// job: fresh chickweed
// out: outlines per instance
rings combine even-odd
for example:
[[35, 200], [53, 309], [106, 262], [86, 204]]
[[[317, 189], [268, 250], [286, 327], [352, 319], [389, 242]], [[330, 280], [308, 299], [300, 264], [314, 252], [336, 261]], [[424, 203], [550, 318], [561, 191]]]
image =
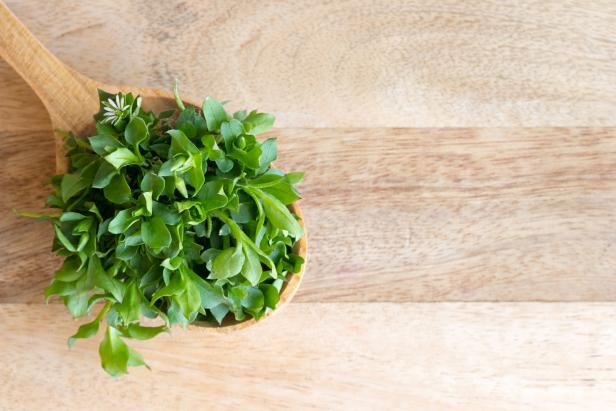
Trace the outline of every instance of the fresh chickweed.
[[[277, 306], [282, 285], [292, 273], [299, 272], [304, 260], [292, 251], [295, 242], [304, 235], [302, 227], [286, 206], [301, 198], [295, 187], [304, 173], [286, 173], [270, 166], [277, 156], [276, 140], [272, 137], [260, 142], [255, 136], [270, 129], [275, 121], [272, 115], [255, 111], [228, 114], [221, 103], [208, 97], [201, 108], [183, 105], [175, 88], [177, 108], [156, 115], [141, 108], [141, 98], [128, 93], [112, 94], [99, 90], [100, 110], [95, 116], [97, 133], [87, 139], [80, 139], [67, 132], [66, 144], [70, 165], [68, 173], [52, 177], [53, 193], [48, 196], [48, 206], [61, 210], [58, 214], [42, 215], [27, 213], [21, 215], [50, 219], [55, 231], [53, 250], [65, 259], [45, 292], [45, 299], [58, 295], [74, 318], [88, 315], [100, 301], [103, 305], [92, 321], [81, 326], [67, 341], [71, 347], [76, 340], [96, 336], [105, 321], [99, 352], [102, 366], [112, 376], [126, 374], [128, 366], [146, 365], [141, 355], [125, 344], [125, 339], [149, 339], [177, 324], [184, 326], [195, 321], [212, 321], [220, 324], [227, 317], [240, 321], [250, 317], [258, 319]], [[141, 325], [142, 318], [159, 319], [159, 326]]]

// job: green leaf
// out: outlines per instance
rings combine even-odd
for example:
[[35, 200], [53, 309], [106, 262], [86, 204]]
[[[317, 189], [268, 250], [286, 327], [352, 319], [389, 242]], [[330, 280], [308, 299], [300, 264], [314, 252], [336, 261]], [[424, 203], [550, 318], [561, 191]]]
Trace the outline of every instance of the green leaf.
[[[95, 128], [96, 126], [97, 134], [100, 136], [108, 136], [117, 139], [119, 135], [115, 128], [114, 129], [113, 125], [107, 123], [97, 122]], [[115, 97], [116, 96], [109, 94], [105, 99], [106, 102], [108, 97]]]
[[167, 132], [171, 137], [171, 144], [169, 153], [169, 157], [172, 157], [179, 153], [194, 154], [198, 154], [200, 153], [199, 149], [195, 146], [181, 130], [168, 130]]
[[277, 148], [276, 139], [270, 138], [261, 144], [261, 154], [259, 159], [259, 163], [260, 167], [268, 167], [277, 157]]
[[254, 241], [257, 248], [259, 248], [263, 235], [265, 231], [263, 227], [265, 219], [265, 215], [262, 204], [258, 197], [257, 197], [252, 193], [248, 190], [246, 192], [253, 200], [257, 208], [258, 214], [254, 235]]
[[263, 113], [251, 112], [243, 121], [244, 124], [248, 132], [255, 135], [265, 132], [272, 128], [275, 121], [275, 117], [271, 114]]
[[108, 231], [113, 234], [121, 234], [127, 231], [129, 227], [130, 227], [140, 219], [137, 217], [133, 217], [130, 209], [126, 209], [120, 211], [109, 223], [108, 227]]
[[233, 149], [229, 157], [237, 160], [241, 163], [250, 168], [254, 169], [260, 167], [260, 159], [262, 154], [261, 147], [257, 146], [248, 152], [237, 148]]
[[263, 191], [267, 192], [276, 198], [280, 201], [285, 205], [291, 204], [300, 199], [300, 196], [296, 189], [292, 186], [288, 180], [284, 179], [278, 184], [274, 185], [263, 188]]
[[243, 266], [241, 271], [243, 276], [249, 281], [251, 285], [256, 286], [259, 282], [262, 272], [262, 268], [257, 254], [252, 248], [248, 247], [244, 247], [243, 251], [245, 258]]
[[210, 248], [201, 253], [201, 258], [204, 263], [207, 263], [211, 261], [219, 254], [220, 254], [221, 250], [213, 248]]
[[227, 158], [223, 157], [222, 157], [215, 160], [217, 167], [223, 172], [228, 172], [232, 169], [234, 165], [233, 161]]
[[[125, 243], [127, 247], [132, 247], [144, 244], [141, 235], [141, 233], [142, 232], [138, 231], [124, 237], [124, 245]], [[116, 252], [120, 246], [120, 243], [116, 249]]]
[[141, 194], [138, 201], [142, 207], [139, 211], [138, 209], [138, 214], [144, 213], [143, 214], [143, 215], [150, 216], [152, 215], [153, 207], [152, 192], [146, 191]]
[[68, 347], [71, 348], [74, 344], [76, 339], [83, 339], [90, 338], [94, 336], [98, 333], [99, 328], [102, 317], [106, 314], [109, 308], [109, 304], [106, 304], [101, 310], [95, 319], [92, 321], [81, 325], [75, 334], [68, 338]]
[[282, 182], [284, 178], [282, 175], [266, 173], [256, 178], [246, 180], [246, 184], [252, 187], [261, 188], [269, 187], [274, 186]]
[[110, 276], [102, 267], [99, 257], [95, 255], [92, 255], [89, 260], [87, 276], [92, 279], [95, 286], [109, 293], [119, 302], [121, 302], [123, 298], [125, 288], [125, 284]]
[[242, 122], [232, 118], [228, 121], [230, 132], [231, 132], [233, 136], [238, 137], [243, 134], [244, 134], [245, 131]]
[[147, 340], [153, 338], [159, 334], [168, 331], [168, 329], [166, 326], [146, 327], [138, 324], [134, 323], [130, 324], [126, 328], [122, 330], [124, 336], [135, 339], [140, 340]]
[[76, 174], [67, 174], [63, 176], [61, 184], [61, 194], [63, 202], [67, 202], [71, 198], [82, 191], [89, 186], [88, 181]]
[[184, 288], [185, 287], [184, 292], [179, 294], [174, 297], [179, 304], [180, 305], [183, 316], [188, 319], [194, 318], [201, 306], [201, 301], [199, 289], [189, 278], [185, 278]]
[[167, 314], [170, 325], [180, 324], [185, 327], [189, 321], [183, 314], [183, 308], [177, 300], [176, 296], [174, 296], [169, 299], [170, 303], [167, 309]]
[[241, 135], [244, 131], [243, 127], [241, 122], [235, 119], [231, 119], [229, 122], [225, 121], [221, 123], [220, 128], [220, 132], [223, 137], [227, 151], [230, 150], [235, 139]]
[[285, 205], [271, 195], [259, 189], [253, 188], [246, 188], [261, 200], [267, 218], [275, 227], [288, 232], [294, 238], [299, 239], [303, 234], [303, 229]]
[[71, 256], [66, 258], [62, 266], [55, 272], [54, 277], [56, 280], [66, 282], [71, 282], [76, 280], [82, 276], [85, 272], [82, 268], [82, 264], [77, 256]]
[[[91, 296], [90, 297], [88, 301], [88, 310], [90, 311], [97, 302], [102, 301], [107, 301], [112, 303], [115, 302], [114, 298], [109, 294], [105, 293], [103, 294], [95, 294]], [[109, 308], [110, 306], [111, 305], [107, 304], [103, 307], [105, 307]], [[102, 313], [101, 318], [103, 314]]]
[[77, 289], [76, 282], [64, 282], [58, 281], [54, 279], [49, 286], [45, 288], [44, 293], [45, 301], [47, 302], [51, 296], [56, 295], [61, 296], [59, 297], [70, 295], [75, 293]]
[[133, 117], [128, 124], [124, 132], [124, 136], [127, 143], [135, 147], [142, 142], [145, 141], [148, 135], [148, 130], [147, 126], [145, 122], [142, 118], [138, 117]]
[[180, 257], [175, 257], [173, 258], [168, 258], [161, 262], [160, 266], [174, 271], [178, 269], [184, 260]]
[[153, 199], [157, 200], [164, 190], [165, 184], [165, 180], [161, 177], [151, 172], [147, 172], [144, 176], [141, 182], [140, 186], [141, 190], [145, 192], [148, 191], [152, 192]]
[[218, 323], [221, 324], [226, 315], [229, 313], [229, 309], [226, 304], [220, 304], [216, 306], [211, 308], [210, 310], [212, 314]]
[[111, 135], [97, 135], [88, 139], [92, 148], [98, 155], [104, 156], [116, 149], [123, 147], [123, 146], [117, 139], [117, 138]]
[[127, 287], [122, 302], [117, 306], [116, 310], [124, 320], [127, 323], [139, 320], [141, 313], [141, 304], [142, 298], [135, 279]]
[[264, 302], [266, 307], [273, 309], [275, 309], [279, 300], [279, 293], [278, 289], [274, 286], [269, 284], [261, 284], [259, 287], [262, 292], [264, 296]]
[[204, 221], [207, 217], [201, 203], [193, 200], [188, 200], [190, 201], [176, 202], [175, 204], [179, 212], [183, 213], [184, 217], [184, 222], [190, 225], [195, 225], [199, 224]]
[[115, 252], [115, 257], [126, 262], [131, 261], [136, 255], [139, 247], [128, 244], [126, 241], [120, 241], [116, 247]]
[[185, 171], [187, 167], [187, 158], [183, 155], [178, 155], [173, 158], [171, 158], [162, 164], [158, 171], [158, 175], [162, 177], [167, 177], [172, 176], [178, 171]]
[[222, 287], [217, 286], [213, 286], [201, 279], [201, 281], [195, 281], [195, 283], [199, 289], [201, 304], [202, 307], [206, 309], [211, 309], [221, 304], [225, 303], [224, 291], [223, 291]]
[[179, 213], [174, 209], [162, 203], [153, 200], [152, 210], [152, 214], [157, 217], [159, 217], [168, 225], [176, 225], [180, 221], [181, 217]]
[[149, 371], [150, 367], [145, 362], [141, 354], [138, 352], [129, 347], [129, 356], [127, 364], [129, 366], [145, 366]]
[[264, 305], [264, 296], [260, 289], [248, 286], [241, 286], [244, 295], [241, 300], [241, 305], [252, 310], [257, 311], [262, 309]]
[[246, 110], [240, 110], [242, 111], [238, 111], [233, 114], [233, 118], [238, 119], [236, 120], [242, 121], [246, 118], [248, 114]]
[[157, 291], [152, 297], [151, 304], [152, 304], [162, 297], [167, 297], [180, 294], [185, 290], [185, 282], [183, 277], [180, 272], [176, 272], [171, 278], [169, 284]]
[[118, 170], [123, 167], [129, 165], [137, 165], [142, 163], [142, 162], [137, 155], [127, 148], [118, 148], [110, 154], [104, 157], [107, 162], [114, 166]]
[[202, 159], [201, 154], [190, 155], [190, 159], [195, 165], [185, 172], [185, 176], [186, 180], [193, 188], [195, 193], [199, 191], [203, 185], [205, 180], [204, 175], [202, 163], [203, 163]]
[[265, 262], [271, 270], [271, 276], [276, 279], [277, 273], [276, 267], [272, 260], [258, 247], [255, 244], [240, 228], [236, 223], [222, 212], [216, 212], [213, 214], [227, 224], [230, 228], [232, 233], [236, 240], [242, 242], [243, 246], [252, 248], [259, 256], [261, 260]]
[[132, 199], [131, 190], [124, 176], [120, 174], [116, 174], [111, 180], [109, 184], [103, 189], [105, 198], [106, 198], [113, 203], [118, 204], [123, 204], [127, 202]]
[[70, 349], [74, 344], [76, 339], [83, 339], [90, 338], [96, 335], [98, 332], [100, 324], [100, 319], [97, 318], [91, 322], [83, 324], [79, 328], [77, 332], [68, 339], [68, 345]]
[[228, 248], [224, 250], [213, 260], [212, 267], [212, 272], [211, 274], [212, 278], [221, 279], [225, 279], [236, 275], [241, 271], [245, 258], [242, 252], [242, 243], [238, 242], [237, 246], [232, 248]]
[[171, 243], [171, 235], [164, 221], [159, 217], [155, 216], [142, 224], [141, 231], [141, 235], [145, 244], [152, 249], [159, 249], [164, 247], [168, 247]]
[[115, 377], [122, 375], [127, 373], [127, 367], [130, 355], [128, 346], [121, 340], [119, 331], [115, 328], [111, 326], [108, 326], [104, 337], [99, 346], [99, 353], [101, 361], [101, 365], [106, 372]]
[[239, 203], [237, 211], [231, 211], [231, 218], [239, 224], [248, 224], [254, 220], [255, 215], [253, 211], [254, 207], [252, 204], [243, 202]]
[[228, 199], [226, 195], [224, 190], [222, 181], [216, 180], [205, 183], [197, 195], [197, 198], [202, 201], [202, 207], [205, 212], [216, 209], [224, 207], [227, 203]]
[[93, 180], [92, 187], [97, 188], [104, 188], [110, 183], [112, 179], [117, 173], [116, 169], [109, 163], [105, 161], [102, 161]]
[[241, 304], [241, 300], [245, 297], [245, 292], [241, 286], [235, 286], [228, 289], [228, 298], [229, 308], [231, 312], [233, 312], [236, 321], [242, 321], [245, 317], [244, 311]]
[[81, 292], [72, 294], [62, 297], [66, 307], [71, 314], [73, 318], [77, 318], [83, 316], [87, 314], [89, 296], [88, 296], [87, 292]]
[[299, 183], [303, 180], [305, 173], [303, 172], [294, 172], [286, 174], [286, 176], [290, 184], [294, 185]]
[[202, 108], [203, 113], [206, 120], [208, 131], [215, 131], [219, 130], [221, 123], [228, 119], [228, 115], [224, 109], [221, 103], [214, 99], [210, 97], [206, 97], [204, 102]]
[[185, 182], [182, 177], [176, 174], [174, 177], [174, 185], [175, 187], [180, 193], [184, 198], [188, 198], [188, 194]]
[[54, 225], [54, 230], [56, 234], [56, 237], [60, 242], [68, 251], [75, 252], [77, 251], [76, 247], [73, 244], [64, 233], [57, 225]]

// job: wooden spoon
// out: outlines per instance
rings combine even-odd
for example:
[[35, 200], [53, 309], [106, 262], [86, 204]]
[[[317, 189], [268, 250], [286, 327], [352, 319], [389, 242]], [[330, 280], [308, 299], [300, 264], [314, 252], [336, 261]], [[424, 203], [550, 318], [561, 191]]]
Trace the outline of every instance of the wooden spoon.
[[[129, 86], [113, 86], [96, 81], [72, 69], [61, 62], [35, 38], [1, 0], [0, 2], [0, 54], [30, 86], [41, 100], [48, 111], [53, 129], [72, 131], [76, 136], [88, 136], [93, 134], [95, 130], [93, 116], [99, 109], [98, 88], [112, 93], [120, 91], [129, 92], [143, 97], [143, 107], [156, 112], [175, 107], [175, 101], [172, 93], [164, 90]], [[303, 277], [305, 263], [300, 273], [291, 275], [289, 281], [283, 286], [277, 311], [293, 297]], [[240, 322], [226, 321], [221, 327], [213, 326], [209, 323], [200, 322], [194, 324], [209, 330], [231, 331], [254, 324], [256, 320], [252, 319]], [[68, 171], [68, 160], [65, 156], [63, 141], [59, 138], [54, 141], [57, 173], [62, 173]], [[307, 242], [305, 234], [295, 245], [296, 252], [306, 261], [307, 249]], [[302, 214], [299, 205], [295, 203], [288, 208], [301, 218], [300, 224], [304, 227]], [[184, 103], [200, 107], [198, 103], [189, 100]]]

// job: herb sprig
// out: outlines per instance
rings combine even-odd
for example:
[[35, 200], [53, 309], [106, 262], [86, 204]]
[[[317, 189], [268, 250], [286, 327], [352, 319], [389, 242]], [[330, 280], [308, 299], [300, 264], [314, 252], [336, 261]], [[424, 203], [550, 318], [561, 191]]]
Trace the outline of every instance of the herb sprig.
[[[228, 317], [240, 321], [250, 317], [258, 319], [276, 307], [282, 286], [290, 273], [299, 272], [304, 260], [292, 251], [295, 242], [304, 235], [302, 227], [286, 206], [301, 198], [294, 186], [303, 178], [303, 173], [285, 173], [270, 166], [277, 156], [276, 140], [271, 137], [260, 143], [255, 136], [270, 129], [275, 117], [266, 113], [239, 111], [230, 116], [220, 102], [208, 97], [201, 108], [184, 105], [175, 88], [177, 108], [156, 115], [141, 108], [141, 98], [128, 93], [112, 94], [99, 90], [100, 110], [95, 116], [97, 134], [85, 140], [66, 132], [66, 144], [70, 165], [68, 173], [52, 177], [54, 192], [48, 196], [47, 204], [62, 213], [49, 215], [22, 214], [50, 220], [55, 231], [53, 250], [65, 259], [45, 291], [45, 299], [58, 295], [74, 318], [88, 315], [100, 301], [103, 306], [92, 321], [82, 325], [67, 341], [71, 347], [76, 340], [95, 336], [105, 320], [105, 331], [99, 349], [102, 367], [113, 376], [125, 375], [128, 366], [147, 365], [141, 355], [125, 344], [125, 339], [149, 339], [177, 324], [184, 326], [197, 320], [221, 323]], [[146, 326], [141, 323], [143, 317], [163, 319], [160, 326]]]

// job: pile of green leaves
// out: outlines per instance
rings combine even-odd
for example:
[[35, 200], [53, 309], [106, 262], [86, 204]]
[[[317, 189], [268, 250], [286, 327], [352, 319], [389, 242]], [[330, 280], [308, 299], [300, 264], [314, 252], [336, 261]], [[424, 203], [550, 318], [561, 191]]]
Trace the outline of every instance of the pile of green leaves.
[[[95, 116], [97, 134], [82, 140], [66, 132], [70, 168], [68, 173], [52, 178], [54, 193], [48, 197], [48, 205], [61, 210], [61, 214], [33, 216], [50, 219], [55, 231], [53, 250], [65, 260], [45, 292], [45, 297], [60, 296], [73, 317], [88, 316], [97, 302], [103, 302], [102, 308], [92, 321], [81, 326], [69, 340], [69, 347], [78, 339], [96, 336], [104, 318], [107, 324], [99, 350], [102, 366], [112, 376], [125, 375], [128, 366], [145, 365], [142, 356], [126, 345], [124, 338], [149, 339], [177, 324], [185, 325], [194, 321], [241, 321], [250, 317], [258, 319], [276, 307], [282, 286], [290, 273], [299, 272], [304, 260], [292, 251], [294, 244], [303, 234], [302, 227], [287, 206], [300, 198], [294, 186], [304, 177], [302, 173], [285, 173], [270, 166], [277, 153], [276, 141], [272, 137], [260, 143], [254, 136], [270, 129], [275, 121], [271, 114], [241, 111], [229, 116], [220, 102], [207, 97], [201, 108], [184, 106], [175, 89], [178, 108], [156, 115], [141, 108], [141, 99], [130, 94], [113, 95], [99, 90], [101, 109]], [[143, 317], [163, 319], [160, 326], [145, 326], [140, 323]]]

